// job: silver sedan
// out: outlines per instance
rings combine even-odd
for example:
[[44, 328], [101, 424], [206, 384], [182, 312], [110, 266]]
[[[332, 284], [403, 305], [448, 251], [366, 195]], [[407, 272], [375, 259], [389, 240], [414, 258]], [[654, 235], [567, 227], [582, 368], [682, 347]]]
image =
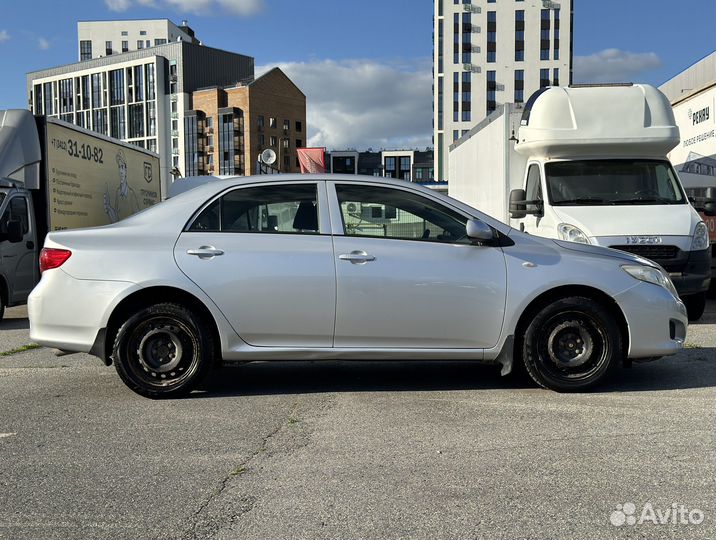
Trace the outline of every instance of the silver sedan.
[[624, 252], [526, 235], [455, 200], [411, 183], [372, 177], [329, 175], [275, 175], [215, 180], [108, 227], [49, 233], [41, 257], [42, 279], [28, 300], [32, 340], [64, 351], [92, 353], [115, 368], [129, 388], [147, 397], [167, 397], [188, 394], [215, 364], [224, 361], [355, 359], [462, 359], [500, 365], [506, 375], [519, 361], [538, 385], [559, 391], [582, 390], [597, 384], [622, 363], [673, 354], [683, 347], [687, 326], [687, 314], [667, 274], [655, 264]]

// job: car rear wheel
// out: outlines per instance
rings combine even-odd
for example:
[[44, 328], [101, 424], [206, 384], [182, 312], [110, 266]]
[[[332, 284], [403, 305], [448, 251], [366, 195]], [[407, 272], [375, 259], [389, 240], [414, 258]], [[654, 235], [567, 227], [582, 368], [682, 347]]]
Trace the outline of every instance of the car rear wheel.
[[207, 373], [213, 361], [213, 344], [210, 332], [202, 331], [204, 324], [200, 317], [180, 304], [162, 303], [142, 309], [127, 319], [118, 330], [114, 343], [112, 357], [119, 375], [125, 384], [135, 392], [146, 397], [155, 398], [179, 397], [189, 393]]
[[540, 309], [528, 324], [524, 337], [522, 351], [525, 368], [533, 380], [543, 387], [561, 392], [584, 390], [595, 385], [604, 379], [621, 358], [622, 351], [621, 332], [613, 316], [598, 302], [590, 298], [574, 296], [558, 300]]

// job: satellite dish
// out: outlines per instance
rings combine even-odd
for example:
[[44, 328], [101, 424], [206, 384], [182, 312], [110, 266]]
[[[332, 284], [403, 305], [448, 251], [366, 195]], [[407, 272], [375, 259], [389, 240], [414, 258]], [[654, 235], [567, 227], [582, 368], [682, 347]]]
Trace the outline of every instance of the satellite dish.
[[260, 159], [264, 164], [270, 165], [275, 162], [277, 157], [276, 153], [273, 149], [267, 148], [260, 154]]

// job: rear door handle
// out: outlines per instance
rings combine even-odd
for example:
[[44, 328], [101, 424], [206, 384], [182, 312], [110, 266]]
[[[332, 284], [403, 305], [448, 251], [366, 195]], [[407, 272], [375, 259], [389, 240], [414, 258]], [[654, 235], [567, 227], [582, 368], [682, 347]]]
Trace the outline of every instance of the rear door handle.
[[186, 252], [188, 255], [197, 256], [202, 259], [212, 258], [216, 256], [220, 256], [224, 254], [224, 250], [217, 249], [212, 246], [202, 246], [197, 249], [190, 249]]
[[364, 251], [360, 250], [356, 250], [349, 253], [341, 254], [339, 255], [339, 259], [342, 260], [349, 261], [353, 264], [363, 264], [377, 260], [375, 256], [370, 255]]

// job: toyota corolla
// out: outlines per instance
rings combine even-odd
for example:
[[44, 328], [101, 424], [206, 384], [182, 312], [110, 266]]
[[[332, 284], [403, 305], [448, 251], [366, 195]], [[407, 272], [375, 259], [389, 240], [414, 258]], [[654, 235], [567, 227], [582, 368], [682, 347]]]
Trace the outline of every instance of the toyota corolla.
[[178, 396], [190, 392], [214, 365], [221, 362], [352, 359], [365, 360], [426, 359], [458, 359], [498, 364], [505, 375], [520, 362], [538, 385], [559, 391], [583, 390], [599, 383], [625, 363], [672, 354], [683, 348], [688, 317], [667, 273], [655, 263], [620, 251], [535, 237], [522, 233], [455, 200], [411, 183], [372, 177], [328, 175], [273, 175], [215, 180], [108, 227], [49, 233], [41, 257], [42, 279], [29, 298], [30, 337], [39, 344], [69, 352], [88, 352], [115, 366], [120, 378], [135, 392], [152, 398]]

